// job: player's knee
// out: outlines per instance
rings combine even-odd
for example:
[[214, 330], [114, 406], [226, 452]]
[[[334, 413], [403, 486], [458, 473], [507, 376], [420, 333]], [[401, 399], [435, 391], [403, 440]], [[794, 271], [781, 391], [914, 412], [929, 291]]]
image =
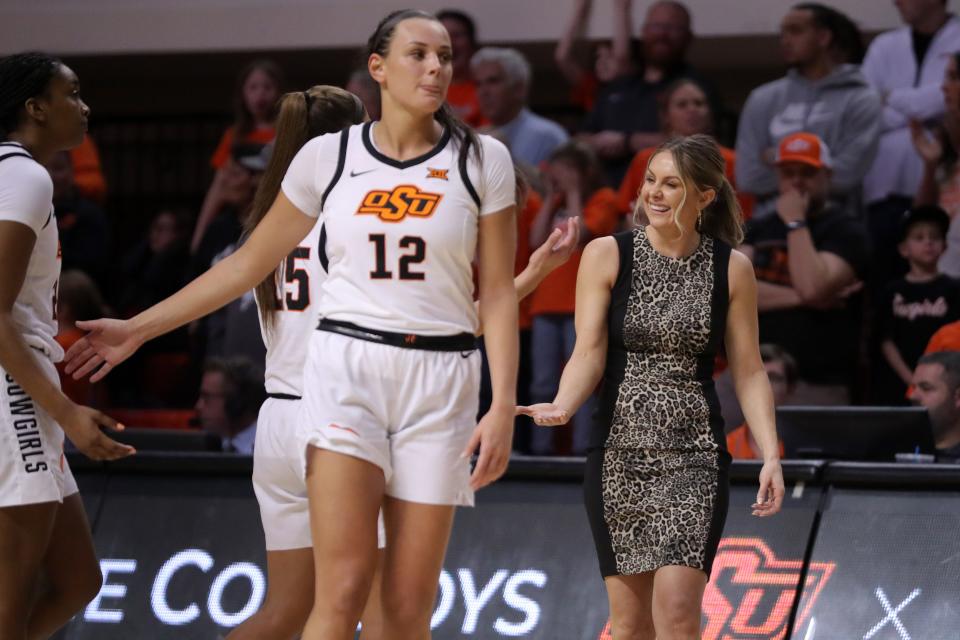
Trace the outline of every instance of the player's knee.
[[333, 584], [327, 585], [322, 590], [318, 588], [317, 601], [315, 606], [339, 618], [345, 616], [359, 620], [367, 599], [369, 590], [369, 579], [360, 571], [350, 571], [339, 574], [338, 580]]
[[383, 595], [383, 611], [385, 626], [391, 629], [395, 628], [413, 630], [428, 625], [436, 595], [436, 585], [406, 585], [401, 589], [389, 589]]
[[257, 629], [262, 633], [263, 637], [276, 638], [292, 638], [297, 636], [305, 626], [310, 610], [309, 605], [305, 611], [297, 608], [287, 607], [263, 608], [257, 614]]

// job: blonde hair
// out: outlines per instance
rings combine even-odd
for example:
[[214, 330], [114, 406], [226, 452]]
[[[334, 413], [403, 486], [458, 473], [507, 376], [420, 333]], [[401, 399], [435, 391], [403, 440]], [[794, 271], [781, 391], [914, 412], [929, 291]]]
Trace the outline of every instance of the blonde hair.
[[[742, 212], [734, 190], [725, 174], [725, 162], [718, 146], [712, 137], [704, 134], [697, 134], [692, 136], [671, 138], [659, 146], [648, 161], [648, 168], [654, 157], [662, 152], [670, 152], [678, 171], [683, 185], [683, 198], [674, 215], [674, 223], [681, 232], [686, 232], [679, 221], [679, 213], [686, 203], [689, 181], [699, 193], [712, 188], [716, 193], [714, 200], [702, 210], [698, 225], [698, 232], [721, 240], [734, 247], [742, 243], [744, 237]], [[638, 198], [634, 210], [634, 221], [642, 207], [642, 200]]]

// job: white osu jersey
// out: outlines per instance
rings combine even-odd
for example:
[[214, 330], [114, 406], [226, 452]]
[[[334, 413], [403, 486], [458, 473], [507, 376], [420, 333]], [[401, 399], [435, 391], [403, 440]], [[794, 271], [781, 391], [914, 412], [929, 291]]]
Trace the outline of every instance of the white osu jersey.
[[371, 132], [377, 123], [364, 123], [340, 133], [324, 135], [307, 142], [291, 163], [281, 188], [296, 208], [309, 215], [320, 216], [326, 228], [329, 271], [317, 304], [318, 316], [383, 331], [437, 336], [476, 332], [479, 324], [473, 300], [472, 264], [476, 250], [479, 217], [499, 211], [515, 204], [515, 179], [512, 161], [505, 145], [488, 136], [481, 136], [482, 170], [472, 152], [466, 164], [466, 180], [460, 171], [458, 147], [446, 130], [435, 147], [424, 155], [402, 162], [386, 157], [374, 147]]
[[267, 328], [261, 319], [261, 331], [267, 350], [265, 360], [265, 386], [267, 393], [300, 396], [303, 390], [303, 372], [309, 338], [318, 325], [317, 302], [321, 294], [321, 286], [327, 275], [319, 260], [321, 226], [319, 222], [280, 266], [277, 310], [272, 316], [272, 322]]
[[[64, 352], [55, 339], [58, 329], [55, 313], [55, 301], [61, 266], [61, 259], [58, 230], [52, 204], [53, 186], [47, 170], [30, 157], [19, 155], [0, 160], [0, 220], [17, 222], [29, 226], [37, 236], [21, 289], [14, 303], [12, 314], [14, 323], [28, 345], [42, 352], [54, 362], [62, 361]], [[13, 154], [30, 154], [18, 143], [1, 143], [0, 158]]]

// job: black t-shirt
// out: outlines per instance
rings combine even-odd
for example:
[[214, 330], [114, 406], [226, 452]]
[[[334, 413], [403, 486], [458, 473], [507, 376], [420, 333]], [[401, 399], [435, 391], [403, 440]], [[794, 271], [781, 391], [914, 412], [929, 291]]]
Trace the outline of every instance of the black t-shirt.
[[[808, 307], [762, 312], [759, 316], [760, 342], [780, 345], [797, 360], [800, 378], [815, 384], [851, 384], [859, 352], [861, 313], [860, 295], [853, 295], [842, 308], [824, 310]], [[807, 220], [816, 250], [835, 254], [849, 264], [859, 279], [863, 279], [867, 273], [869, 257], [867, 232], [863, 224], [853, 217], [833, 208]], [[774, 214], [750, 222], [744, 244], [753, 247], [753, 261], [757, 280], [775, 285], [792, 286], [787, 251], [787, 229], [780, 217]]]
[[[684, 64], [665, 74], [659, 82], [647, 82], [642, 72], [615, 79], [602, 88], [598, 96], [595, 105], [584, 121], [583, 130], [588, 132], [617, 131], [629, 134], [635, 132], [658, 132], [662, 129], [659, 120], [659, 95], [675, 80], [682, 77], [694, 79], [705, 88], [715, 119], [718, 115], [720, 106], [713, 88], [692, 67]], [[626, 153], [623, 157], [604, 161], [609, 183], [614, 186], [619, 185], [633, 157], [633, 153]]]
[[881, 298], [877, 314], [878, 334], [882, 340], [891, 340], [908, 366], [913, 370], [933, 334], [943, 325], [960, 319], [960, 282], [946, 275], [939, 275], [935, 280], [922, 283], [914, 283], [901, 278], [889, 284]]

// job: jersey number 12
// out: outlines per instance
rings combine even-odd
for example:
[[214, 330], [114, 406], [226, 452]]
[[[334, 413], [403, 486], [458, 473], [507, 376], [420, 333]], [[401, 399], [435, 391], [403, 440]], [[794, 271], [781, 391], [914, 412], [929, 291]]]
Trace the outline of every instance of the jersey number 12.
[[[414, 236], [405, 236], [400, 239], [399, 244], [400, 249], [412, 249], [412, 253], [402, 254], [399, 260], [399, 280], [425, 280], [425, 273], [412, 270], [410, 266], [424, 262], [426, 255], [426, 243], [422, 237]], [[369, 240], [374, 244], [375, 258], [375, 269], [370, 272], [371, 279], [393, 279], [393, 272], [386, 268], [386, 234], [369, 234]]]

